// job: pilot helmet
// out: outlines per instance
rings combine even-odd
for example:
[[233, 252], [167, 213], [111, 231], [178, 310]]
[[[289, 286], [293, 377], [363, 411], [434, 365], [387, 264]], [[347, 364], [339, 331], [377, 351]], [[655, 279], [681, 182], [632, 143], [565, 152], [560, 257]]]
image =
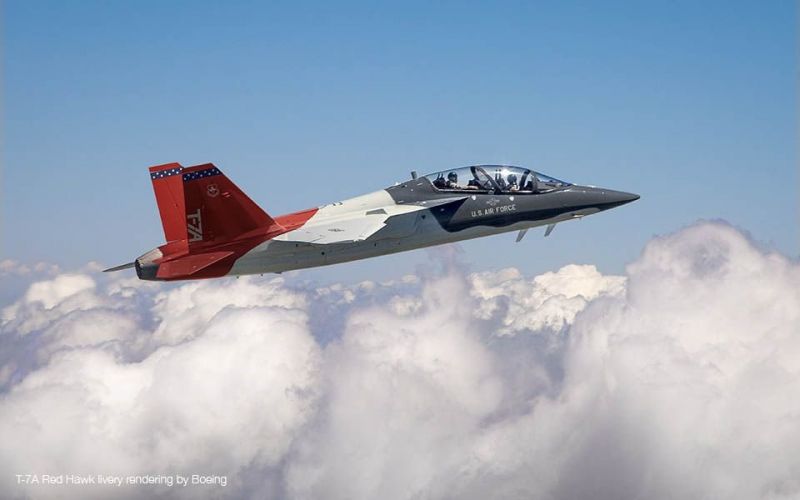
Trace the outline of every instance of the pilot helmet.
[[517, 184], [517, 177], [515, 174], [511, 174], [509, 175], [508, 176], [508, 183], [511, 184]]
[[449, 181], [453, 182], [457, 182], [457, 174], [454, 172], [449, 172], [447, 177]]

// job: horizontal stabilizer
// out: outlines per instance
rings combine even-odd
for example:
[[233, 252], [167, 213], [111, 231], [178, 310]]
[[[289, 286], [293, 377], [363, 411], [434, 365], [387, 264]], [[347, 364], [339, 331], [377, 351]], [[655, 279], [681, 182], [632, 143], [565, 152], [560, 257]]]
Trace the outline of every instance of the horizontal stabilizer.
[[103, 272], [114, 272], [126, 269], [132, 268], [136, 265], [135, 264], [134, 262], [129, 262], [131, 263], [128, 263], [113, 267], [103, 270]]
[[192, 254], [169, 261], [160, 264], [156, 276], [161, 279], [180, 278], [191, 278], [192, 275], [234, 254], [234, 251], [219, 251], [197, 254]]

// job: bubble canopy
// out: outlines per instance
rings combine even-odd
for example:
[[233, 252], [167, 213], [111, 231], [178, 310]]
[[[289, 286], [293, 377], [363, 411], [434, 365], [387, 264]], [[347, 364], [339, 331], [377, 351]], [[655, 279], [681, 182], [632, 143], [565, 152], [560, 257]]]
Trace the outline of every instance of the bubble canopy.
[[523, 167], [500, 165], [477, 165], [446, 170], [425, 175], [426, 179], [430, 181], [437, 190], [448, 191], [507, 192], [532, 193], [542, 193], [573, 185], [569, 183]]

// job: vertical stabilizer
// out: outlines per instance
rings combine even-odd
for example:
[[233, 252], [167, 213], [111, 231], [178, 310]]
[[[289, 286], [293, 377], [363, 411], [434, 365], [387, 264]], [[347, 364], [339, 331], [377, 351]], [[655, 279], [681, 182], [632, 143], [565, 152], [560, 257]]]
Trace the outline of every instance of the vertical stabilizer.
[[212, 163], [185, 168], [181, 172], [185, 204], [185, 232], [191, 254], [196, 248], [205, 248], [214, 244], [229, 242], [254, 230], [280, 229], [279, 225], [216, 167]]
[[152, 183], [160, 215], [165, 236], [167, 242], [186, 240], [186, 226], [185, 211], [184, 188], [182, 176], [183, 167], [177, 163], [170, 163], [149, 168]]

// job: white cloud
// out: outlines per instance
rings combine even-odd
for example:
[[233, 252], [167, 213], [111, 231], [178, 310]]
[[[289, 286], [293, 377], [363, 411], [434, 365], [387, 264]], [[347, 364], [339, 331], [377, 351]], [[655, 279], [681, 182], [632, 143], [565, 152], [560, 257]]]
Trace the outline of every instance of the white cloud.
[[502, 397], [502, 382], [494, 368], [495, 359], [481, 341], [477, 326], [469, 310], [467, 282], [459, 276], [448, 276], [427, 284], [420, 297], [421, 309], [412, 317], [389, 308], [369, 307], [352, 315], [343, 338], [328, 348], [324, 373], [326, 405], [309, 433], [299, 440], [297, 455], [290, 465], [288, 483], [290, 496], [304, 498], [393, 498], [427, 494], [441, 474], [453, 472], [469, 449], [469, 438], [479, 430], [480, 423], [496, 409]]
[[0, 260], [0, 277], [15, 276], [27, 276], [32, 274], [47, 275], [53, 275], [59, 272], [59, 267], [53, 264], [42, 262], [38, 262], [31, 264], [27, 264], [11, 259]]
[[502, 326], [496, 333], [501, 334], [513, 334], [521, 330], [557, 330], [572, 323], [577, 313], [584, 309], [589, 302], [600, 296], [613, 296], [624, 292], [625, 277], [616, 276], [602, 276], [593, 265], [568, 265], [555, 272], [548, 272], [529, 280], [524, 278], [516, 268], [509, 268], [494, 272], [485, 272], [473, 274], [470, 278], [472, 285], [472, 293], [478, 300], [477, 316], [486, 319], [494, 317], [500, 308], [506, 308], [501, 315]]
[[[164, 473], [205, 473], [209, 471], [233, 477], [247, 467], [274, 467], [284, 455], [304, 421], [314, 412], [320, 350], [308, 332], [305, 314], [297, 309], [263, 307], [228, 307], [207, 323], [193, 340], [177, 346], [160, 346], [140, 362], [128, 362], [109, 340], [116, 340], [130, 328], [101, 317], [99, 326], [86, 317], [86, 329], [102, 327], [119, 334], [107, 336], [92, 347], [58, 344], [46, 365], [35, 370], [8, 391], [0, 404], [0, 440], [3, 444], [2, 461], [11, 468], [0, 480], [4, 492], [16, 491], [10, 473], [141, 474]], [[110, 491], [98, 488], [76, 492], [76, 497], [107, 497]], [[31, 490], [37, 496], [63, 497], [64, 490], [52, 489]], [[142, 497], [142, 491], [125, 490], [132, 497]], [[175, 489], [172, 493], [190, 496], [195, 493]]]
[[0, 330], [0, 450], [0, 493], [36, 497], [106, 497], [109, 490], [16, 485], [13, 473], [199, 473], [228, 475], [228, 487], [176, 489], [146, 487], [112, 490], [115, 495], [323, 498], [800, 498], [800, 334], [800, 264], [759, 249], [737, 230], [722, 223], [702, 223], [651, 241], [623, 276], [603, 276], [594, 267], [573, 265], [528, 279], [516, 268], [470, 275], [450, 264], [443, 273], [383, 283], [340, 284], [316, 288], [276, 279], [221, 280], [167, 287], [116, 276], [107, 281], [87, 275], [62, 275], [33, 285], [14, 303], [3, 309]]
[[281, 278], [274, 278], [268, 281], [256, 282], [250, 279], [232, 279], [217, 281], [194, 282], [157, 294], [153, 308], [154, 318], [160, 322], [153, 335], [154, 340], [160, 344], [173, 344], [192, 338], [203, 330], [204, 325], [224, 308], [234, 306], [240, 307], [273, 306], [288, 308], [305, 308], [305, 297], [286, 289]]
[[85, 310], [99, 306], [101, 301], [95, 293], [95, 283], [88, 275], [78, 274], [62, 274], [51, 280], [35, 282], [31, 284], [22, 299], [0, 311], [0, 319], [5, 323], [14, 323], [14, 329], [17, 333], [26, 334], [41, 328], [50, 322], [76, 310]]

